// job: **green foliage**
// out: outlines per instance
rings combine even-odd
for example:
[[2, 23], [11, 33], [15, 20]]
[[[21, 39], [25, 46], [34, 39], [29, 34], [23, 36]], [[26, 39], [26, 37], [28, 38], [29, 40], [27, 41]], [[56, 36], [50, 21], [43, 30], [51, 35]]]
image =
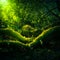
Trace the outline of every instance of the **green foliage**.
[[[22, 60], [20, 59], [25, 60], [23, 59], [28, 60], [34, 60], [38, 58], [38, 60], [47, 60], [48, 57], [48, 60], [55, 60], [55, 57], [58, 60], [57, 57], [59, 58], [60, 54], [59, 51], [60, 53], [60, 42], [59, 44], [60, 37], [59, 39], [60, 35], [59, 36], [60, 32], [60, 27], [58, 27], [60, 25], [60, 13], [59, 0], [55, 1], [56, 0], [51, 1], [53, 0], [43, 0], [45, 1], [41, 0], [7, 0], [8, 2], [7, 4], [3, 3], [5, 2], [1, 3], [2, 0], [0, 2], [0, 51], [5, 52], [9, 52], [13, 51], [14, 52], [13, 55], [16, 51], [18, 55], [19, 53], [19, 56], [16, 56], [18, 60]], [[54, 26], [58, 26], [56, 27]]]
[[[56, 6], [56, 2], [52, 1], [51, 3], [50, 0], [48, 1], [47, 2], [44, 0], [44, 2], [41, 0], [37, 0], [39, 1], [33, 0], [34, 1], [30, 0], [32, 1], [28, 0], [24, 1], [26, 0], [20, 0], [14, 1], [16, 0], [11, 1], [9, 0], [8, 5], [6, 6], [3, 7], [5, 8], [1, 7], [0, 12], [1, 10], [1, 16], [0, 14], [1, 19], [7, 22], [7, 25], [17, 31], [21, 30], [21, 27], [27, 24], [27, 25], [31, 25], [31, 26], [39, 31], [39, 30], [42, 31], [47, 28], [53, 26], [51, 25], [55, 25], [56, 21], [57, 22], [56, 26], [57, 25], [59, 21], [58, 22], [58, 18], [51, 13], [50, 10], [54, 13], [57, 13], [59, 11], [55, 8]], [[56, 14], [59, 15], [59, 14], [60, 13]], [[46, 3], [48, 2], [49, 4]], [[54, 12], [55, 11], [57, 12]]]

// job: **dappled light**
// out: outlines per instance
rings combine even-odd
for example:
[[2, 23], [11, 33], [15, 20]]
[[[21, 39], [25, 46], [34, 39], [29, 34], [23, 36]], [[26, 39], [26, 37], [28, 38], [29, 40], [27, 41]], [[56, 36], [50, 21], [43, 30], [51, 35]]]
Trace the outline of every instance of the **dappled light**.
[[[59, 5], [60, 1], [58, 0], [43, 0], [45, 1], [41, 0], [0, 0], [0, 51], [2, 54], [1, 56], [5, 57], [6, 55], [3, 54], [6, 53], [8, 55], [5, 60], [7, 59], [10, 60], [15, 60], [13, 59], [22, 60], [37, 60], [38, 57], [38, 60], [55, 60], [55, 57], [57, 60], [57, 56], [59, 59], [60, 53], [60, 5], [59, 7], [60, 3]], [[11, 57], [13, 54], [14, 58]]]

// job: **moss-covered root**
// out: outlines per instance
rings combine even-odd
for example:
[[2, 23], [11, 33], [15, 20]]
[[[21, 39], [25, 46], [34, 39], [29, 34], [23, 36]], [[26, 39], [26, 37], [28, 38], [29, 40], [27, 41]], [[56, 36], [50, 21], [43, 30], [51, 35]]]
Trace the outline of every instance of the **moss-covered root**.
[[[33, 39], [31, 43], [30, 40], [30, 39], [24, 37], [17, 32], [11, 29], [6, 28], [8, 29], [0, 29], [0, 34], [8, 34], [6, 35], [11, 36], [17, 39], [17, 41], [14, 40], [13, 42], [13, 40], [9, 41], [11, 40], [7, 41], [9, 40], [5, 41], [3, 40], [3, 42], [2, 41], [2, 40], [0, 40], [0, 44], [1, 42], [3, 43], [4, 41], [6, 44], [6, 42], [9, 43], [7, 42], [17, 44], [24, 47], [31, 47], [29, 48], [36, 46], [38, 44], [44, 45], [43, 44], [45, 40], [46, 42], [47, 38], [50, 39], [51, 35], [52, 37], [55, 33], [55, 32], [59, 32], [60, 35], [60, 26], [54, 26], [56, 27], [52, 27], [45, 30], [38, 36], [34, 39]], [[26, 44], [24, 43], [27, 42]], [[53, 34], [53, 35], [52, 35], [52, 34]]]
[[2, 34], [6, 35], [11, 36], [17, 40], [21, 42], [26, 43], [28, 42], [28, 44], [31, 40], [31, 38], [27, 38], [23, 36], [19, 33], [13, 30], [13, 29], [6, 28], [4, 29], [0, 29], [0, 35], [4, 35]]
[[[47, 38], [51, 40], [48, 41], [52, 40], [49, 38], [53, 37], [54, 40], [56, 38], [52, 36], [54, 35], [59, 36], [60, 36], [60, 26], [54, 26], [56, 27], [52, 27], [45, 30], [38, 36], [31, 42], [28, 44], [31, 48], [32, 47], [38, 44], [39, 43], [42, 45], [45, 43], [43, 42], [47, 40], [48, 42]], [[59, 35], [56, 35], [57, 31]]]
[[17, 45], [15, 46], [27, 48], [28, 46], [28, 45], [16, 40], [17, 41], [13, 40], [0, 40], [0, 44], [8, 46], [13, 45]]

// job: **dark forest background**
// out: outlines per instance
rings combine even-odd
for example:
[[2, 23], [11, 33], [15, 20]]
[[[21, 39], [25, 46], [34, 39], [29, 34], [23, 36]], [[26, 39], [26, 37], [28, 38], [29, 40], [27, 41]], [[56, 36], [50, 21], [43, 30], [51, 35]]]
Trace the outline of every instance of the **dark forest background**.
[[[4, 9], [2, 10], [2, 8], [0, 4], [0, 30], [1, 28], [11, 28], [14, 29], [16, 31], [22, 34], [23, 36], [26, 36], [26, 37], [34, 37], [34, 38], [37, 37], [43, 30], [50, 28], [50, 27], [54, 27], [54, 26], [60, 26], [60, 0], [12, 0], [13, 1], [9, 0], [11, 3], [12, 8], [8, 10], [8, 12], [7, 12], [8, 6], [7, 9]], [[60, 38], [56, 38], [57, 41], [59, 39], [59, 45], [58, 44], [55, 44], [55, 46], [54, 45], [49, 45], [48, 43], [46, 46], [43, 45], [43, 46], [41, 46], [39, 44], [37, 46], [33, 47], [30, 49], [30, 48], [23, 48], [23, 47], [19, 47], [19, 46], [15, 45], [12, 44], [12, 46], [10, 46], [10, 48], [8, 48], [8, 51], [5, 49], [6, 46], [8, 46], [3, 44], [3, 46], [2, 46], [2, 44], [0, 43], [0, 58], [1, 60], [60, 60]], [[60, 35], [58, 33], [56, 34], [58, 36]], [[53, 40], [54, 43], [56, 43], [56, 41]], [[51, 48], [51, 46], [54, 48]], [[17, 16], [16, 18], [15, 16]], [[8, 17], [7, 19], [6, 17]], [[2, 38], [0, 37], [0, 39]], [[4, 48], [3, 46], [5, 46]], [[1, 14], [4, 13], [4, 14]], [[59, 31], [60, 34], [60, 31]], [[5, 16], [7, 16], [5, 17]], [[11, 15], [10, 14], [11, 14]], [[14, 17], [14, 18], [13, 17]], [[49, 41], [50, 42], [50, 41]], [[54, 46], [54, 47], [53, 46]], [[10, 49], [11, 48], [11, 49]]]

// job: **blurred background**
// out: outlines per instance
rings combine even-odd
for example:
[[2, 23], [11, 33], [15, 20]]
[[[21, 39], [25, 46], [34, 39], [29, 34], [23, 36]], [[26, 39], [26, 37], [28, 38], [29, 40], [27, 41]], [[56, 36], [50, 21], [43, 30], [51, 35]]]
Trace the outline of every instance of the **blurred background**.
[[[23, 35], [23, 36], [30, 37], [30, 38], [33, 37], [35, 38], [36, 37], [40, 34], [43, 33], [41, 32], [51, 27], [58, 26], [60, 26], [60, 0], [0, 0], [0, 29], [3, 28], [11, 28]], [[8, 60], [38, 60], [36, 59], [41, 60], [59, 60], [60, 54], [59, 48], [57, 51], [56, 49], [54, 50], [55, 49], [52, 50], [48, 48], [41, 48], [40, 46], [38, 47], [33, 48], [33, 46], [31, 49], [27, 48], [26, 49], [24, 48], [18, 47], [13, 48], [13, 50], [14, 52], [11, 52], [12, 50], [8, 49], [11, 51], [9, 52], [4, 52], [5, 51], [5, 47], [3, 50], [2, 49], [1, 47], [0, 50], [2, 50], [3, 52], [0, 52], [1, 58], [1, 60], [5, 60], [3, 59]], [[14, 45], [12, 46], [10, 47], [14, 47], [14, 46]], [[16, 48], [16, 50], [14, 51], [14, 50], [15, 49]], [[0, 46], [2, 47], [1, 44]], [[3, 57], [5, 58], [2, 58]]]

